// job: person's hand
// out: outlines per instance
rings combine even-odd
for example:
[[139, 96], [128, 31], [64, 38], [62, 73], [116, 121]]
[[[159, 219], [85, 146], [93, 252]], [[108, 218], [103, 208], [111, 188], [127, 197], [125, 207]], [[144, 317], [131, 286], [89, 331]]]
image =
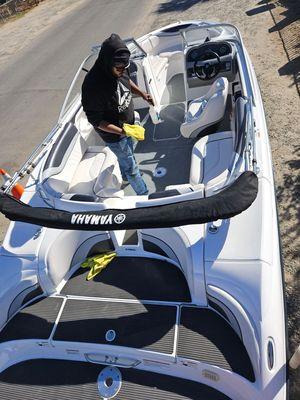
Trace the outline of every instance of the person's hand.
[[142, 96], [142, 98], [146, 101], [151, 105], [154, 106], [154, 102], [152, 97], [151, 94], [147, 93], [143, 93]]

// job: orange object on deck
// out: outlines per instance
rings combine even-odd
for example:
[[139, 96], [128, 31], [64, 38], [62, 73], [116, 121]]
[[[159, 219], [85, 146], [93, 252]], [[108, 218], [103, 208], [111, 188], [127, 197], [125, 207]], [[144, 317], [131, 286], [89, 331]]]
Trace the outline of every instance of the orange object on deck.
[[[18, 183], [16, 183], [11, 190], [12, 196], [19, 200], [21, 197], [24, 191], [24, 189], [22, 185]], [[10, 179], [11, 179], [11, 177], [6, 170], [0, 168], [0, 175], [2, 175], [4, 179], [5, 182]]]

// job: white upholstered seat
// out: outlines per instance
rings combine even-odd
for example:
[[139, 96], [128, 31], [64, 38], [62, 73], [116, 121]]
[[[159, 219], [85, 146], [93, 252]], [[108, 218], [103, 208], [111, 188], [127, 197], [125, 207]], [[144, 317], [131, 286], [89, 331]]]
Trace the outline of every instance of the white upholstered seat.
[[193, 185], [204, 184], [206, 196], [214, 188], [218, 187], [224, 183], [229, 173], [228, 169], [230, 165], [234, 152], [234, 135], [232, 131], [227, 131], [223, 132], [220, 132], [206, 136], [197, 141], [193, 148], [191, 160], [190, 179], [190, 184]]
[[185, 119], [180, 128], [181, 134], [186, 138], [195, 136], [205, 128], [221, 120], [224, 116], [228, 92], [228, 79], [222, 76], [215, 81], [206, 95], [194, 100], [189, 104]]
[[64, 194], [66, 198], [71, 197], [67, 194], [77, 194], [95, 196], [103, 198], [110, 197], [122, 197], [124, 192], [120, 190], [122, 183], [122, 179], [121, 174], [116, 156], [108, 147], [100, 146], [93, 146], [87, 147], [81, 136], [79, 136], [76, 143], [63, 168], [60, 172], [49, 177], [47, 182], [50, 187], [57, 192]]
[[122, 197], [123, 193], [120, 189], [122, 182], [122, 178], [117, 159], [113, 152], [108, 147], [94, 146], [90, 146], [87, 150], [77, 167], [72, 180], [68, 188], [67, 193], [77, 193], [91, 195], [95, 195], [102, 198], [113, 197]]

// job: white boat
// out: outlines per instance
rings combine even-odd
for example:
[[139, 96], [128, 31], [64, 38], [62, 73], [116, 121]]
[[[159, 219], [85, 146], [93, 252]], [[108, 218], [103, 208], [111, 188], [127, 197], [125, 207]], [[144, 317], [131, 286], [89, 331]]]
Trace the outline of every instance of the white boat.
[[[0, 398], [8, 400], [35, 399], [132, 399], [287, 400], [285, 305], [271, 155], [261, 96], [254, 70], [237, 28], [231, 25], [198, 21], [185, 21], [169, 25], [136, 39], [126, 40], [131, 53], [130, 77], [153, 96], [155, 107], [149, 110], [141, 99], [135, 98], [135, 108], [141, 124], [146, 128], [146, 139], [136, 145], [135, 155], [150, 192], [148, 196], [137, 196], [122, 181], [116, 158], [87, 121], [81, 106], [80, 91], [82, 80], [97, 57], [100, 46], [95, 46], [81, 65], [73, 81], [56, 126], [23, 166], [4, 187], [0, 195], [0, 210], [11, 222], [0, 251]], [[113, 251], [118, 256], [92, 281], [86, 281], [87, 270], [80, 266], [87, 257]], [[27, 172], [30, 176], [20, 202], [10, 195], [11, 189]]]

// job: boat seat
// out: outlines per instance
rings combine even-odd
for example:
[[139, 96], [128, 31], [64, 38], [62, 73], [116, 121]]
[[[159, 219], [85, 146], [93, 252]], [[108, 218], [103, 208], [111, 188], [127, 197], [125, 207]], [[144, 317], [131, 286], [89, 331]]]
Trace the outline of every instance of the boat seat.
[[207, 127], [219, 122], [224, 116], [228, 92], [228, 80], [224, 76], [215, 80], [207, 94], [190, 102], [185, 116], [185, 120], [180, 127], [181, 135], [187, 138], [194, 137]]
[[91, 146], [88, 147], [76, 169], [68, 188], [67, 193], [77, 193], [91, 195], [91, 196], [95, 195], [100, 198], [115, 197], [123, 197], [124, 193], [120, 190], [122, 183], [122, 179], [121, 174], [116, 156], [108, 147], [98, 146]]
[[48, 161], [48, 168], [44, 173], [44, 178], [51, 189], [68, 199], [77, 194], [103, 198], [110, 197], [122, 197], [124, 192], [120, 190], [122, 183], [122, 178], [117, 159], [113, 152], [108, 147], [102, 146], [88, 146], [87, 142], [77, 130], [73, 124], [69, 124], [65, 133], [64, 138], [67, 146], [65, 149], [60, 142], [56, 152], [53, 153], [52, 160]]
[[228, 169], [232, 160], [234, 149], [234, 132], [230, 131], [226, 131], [222, 132], [218, 132], [204, 137], [197, 141], [194, 146], [192, 151], [190, 175], [190, 185], [197, 185], [201, 183], [205, 186], [205, 194], [207, 195], [215, 189], [221, 187], [224, 183], [229, 173]]

